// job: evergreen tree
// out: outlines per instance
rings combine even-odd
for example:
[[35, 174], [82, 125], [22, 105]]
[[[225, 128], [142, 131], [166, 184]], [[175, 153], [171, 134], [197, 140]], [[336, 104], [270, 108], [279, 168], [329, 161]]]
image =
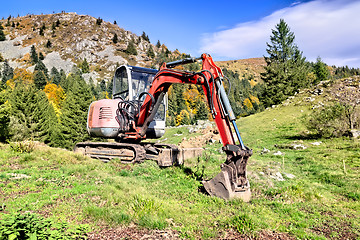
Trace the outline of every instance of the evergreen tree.
[[84, 59], [80, 65], [80, 69], [82, 70], [82, 73], [88, 73], [90, 72], [89, 65], [85, 57]]
[[134, 43], [133, 41], [129, 41], [127, 48], [125, 51], [127, 54], [132, 55], [136, 55], [138, 54]]
[[9, 95], [9, 102], [11, 106], [11, 114], [9, 127], [10, 129], [11, 141], [19, 141], [23, 140], [30, 139], [38, 140], [39, 114], [39, 104], [37, 95], [37, 91], [33, 85], [27, 85], [19, 83], [12, 91]]
[[32, 64], [36, 64], [38, 61], [38, 55], [37, 53], [34, 45], [32, 45], [30, 53], [30, 56]]
[[61, 21], [57, 20], [55, 25], [57, 26], [55, 27], [59, 27], [60, 26], [60, 22]]
[[96, 25], [101, 25], [101, 24], [103, 20], [99, 17], [96, 21]]
[[62, 123], [61, 130], [62, 135], [64, 139], [62, 146], [69, 149], [72, 149], [75, 143], [87, 140], [89, 138], [86, 127], [87, 115], [88, 108], [92, 100], [92, 96], [89, 88], [83, 78], [79, 75], [74, 74], [70, 74], [68, 78], [72, 83], [71, 87], [67, 90], [67, 96], [63, 104], [62, 113], [60, 117], [60, 122]]
[[113, 43], [116, 43], [114, 44], [118, 43], [118, 37], [116, 33], [115, 32], [113, 39], [112, 38]]
[[158, 48], [162, 47], [161, 46], [161, 44], [159, 40], [158, 39], [156, 46]]
[[47, 48], [51, 48], [52, 46], [52, 44], [50, 40], [48, 40], [45, 46]]
[[113, 79], [110, 79], [112, 80], [107, 83], [107, 87], [108, 97], [111, 98], [112, 98], [113, 86]]
[[41, 60], [41, 61], [45, 59], [45, 58], [42, 52], [40, 52], [39, 55], [39, 60]]
[[0, 29], [0, 41], [5, 41], [6, 39], [6, 37], [3, 31], [3, 30]]
[[145, 41], [150, 42], [148, 35], [143, 31], [143, 34], [142, 32], [141, 39], [142, 37]]
[[0, 23], [0, 30], [4, 30], [4, 26], [3, 28], [1, 21]]
[[9, 130], [10, 118], [10, 106], [7, 102], [7, 98], [6, 93], [5, 91], [1, 91], [0, 94], [0, 140], [1, 142], [5, 142], [9, 137], [10, 136], [9, 134], [10, 128]]
[[40, 90], [42, 90], [45, 86], [47, 83], [47, 79], [43, 71], [35, 71], [34, 74], [34, 83], [36, 88]]
[[41, 60], [38, 60], [38, 61], [35, 66], [34, 71], [34, 72], [37, 71], [42, 71], [48, 80], [49, 77], [48, 76], [48, 70], [45, 65]]
[[154, 58], [155, 56], [155, 54], [151, 45], [150, 46], [147, 52], [147, 56], [151, 58]]
[[115, 19], [113, 23], [115, 25], [117, 25], [117, 23]]
[[100, 84], [100, 88], [102, 92], [105, 92], [106, 90], [106, 85], [105, 80], [101, 80]]
[[1, 82], [2, 85], [5, 85], [8, 80], [12, 79], [14, 74], [13, 69], [10, 65], [9, 65], [7, 60], [6, 59], [4, 64], [3, 67]]
[[62, 147], [63, 138], [61, 134], [60, 125], [59, 120], [52, 105], [49, 103], [48, 99], [43, 91], [39, 91], [37, 96], [38, 108], [36, 109], [36, 113], [38, 116], [38, 125], [37, 129], [38, 133], [38, 138], [42, 141], [50, 146], [57, 147]]
[[57, 85], [59, 85], [61, 80], [61, 78], [60, 74], [56, 68], [54, 66], [51, 70], [50, 74], [52, 82], [53, 83]]
[[319, 83], [320, 81], [324, 81], [328, 79], [330, 75], [330, 73], [325, 63], [323, 62], [322, 61], [320, 57], [318, 57], [316, 62], [313, 67], [314, 72], [316, 76], [316, 79], [315, 84]]
[[[5, 60], [0, 52], [0, 62], [4, 62]], [[1, 76], [1, 75], [0, 74], [0, 76]]]
[[265, 86], [262, 96], [262, 100], [267, 107], [281, 102], [289, 96], [294, 94], [298, 89], [305, 87], [309, 85], [306, 78], [308, 70], [305, 59], [302, 55], [302, 53], [294, 42], [295, 36], [283, 19], [281, 19], [279, 24], [276, 25], [275, 30], [272, 30], [272, 34], [270, 38], [271, 43], [267, 43], [267, 48], [266, 50], [269, 55], [268, 57], [264, 57], [267, 64], [265, 71], [262, 76]]

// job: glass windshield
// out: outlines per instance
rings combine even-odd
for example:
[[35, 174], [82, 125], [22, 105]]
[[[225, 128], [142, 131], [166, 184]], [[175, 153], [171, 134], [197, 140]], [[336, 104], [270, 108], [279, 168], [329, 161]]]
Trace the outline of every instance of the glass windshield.
[[123, 67], [118, 68], [115, 73], [114, 80], [113, 93], [113, 97], [116, 98], [120, 97], [124, 99], [128, 98], [129, 91], [128, 80], [128, 76], [127, 69], [125, 66], [121, 66]]
[[138, 99], [138, 96], [143, 92], [148, 92], [150, 87], [151, 82], [152, 83], [154, 76], [153, 74], [132, 71], [131, 73], [132, 81], [133, 99]]

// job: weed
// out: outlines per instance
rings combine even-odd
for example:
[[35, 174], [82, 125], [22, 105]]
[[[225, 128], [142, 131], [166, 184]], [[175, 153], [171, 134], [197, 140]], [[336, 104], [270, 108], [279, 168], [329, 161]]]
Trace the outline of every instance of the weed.
[[70, 227], [68, 223], [63, 222], [59, 223], [56, 223], [50, 220], [31, 213], [19, 213], [11, 215], [7, 215], [2, 219], [0, 221], [0, 240], [11, 239], [86, 239], [87, 225], [81, 225], [73, 227]]
[[29, 153], [33, 151], [34, 151], [35, 147], [35, 142], [33, 141], [27, 140], [23, 140], [25, 141], [17, 142], [12, 142], [9, 144], [10, 148], [11, 149], [15, 152], [22, 153]]
[[131, 204], [131, 207], [133, 211], [134, 211], [136, 215], [140, 216], [160, 210], [161, 204], [156, 203], [154, 199], [147, 199], [142, 197], [138, 195], [135, 195]]
[[241, 214], [237, 215], [231, 219], [229, 223], [230, 227], [234, 228], [235, 229], [240, 233], [244, 234], [248, 233], [252, 233], [255, 229], [255, 225], [253, 221], [249, 216], [250, 215], [243, 213], [245, 214]]

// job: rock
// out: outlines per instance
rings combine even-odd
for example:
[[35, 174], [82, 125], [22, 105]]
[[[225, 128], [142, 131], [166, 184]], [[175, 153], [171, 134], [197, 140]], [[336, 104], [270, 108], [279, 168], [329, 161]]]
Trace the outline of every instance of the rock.
[[291, 179], [295, 178], [295, 175], [288, 173], [283, 173], [285, 177]]
[[276, 151], [278, 152], [273, 153], [273, 155], [278, 156], [283, 155], [285, 154], [280, 151]]
[[350, 133], [351, 137], [352, 137], [356, 139], [360, 137], [360, 130], [351, 130]]
[[11, 176], [11, 179], [20, 179], [29, 178], [31, 177], [25, 174], [11, 173], [7, 173], [8, 176]]
[[322, 142], [321, 141], [319, 142], [315, 142], [311, 143], [312, 145], [317, 146], [321, 145]]
[[270, 152], [270, 150], [265, 148], [265, 146], [261, 152], [261, 154], [265, 154]]
[[212, 144], [216, 142], [216, 140], [212, 138], [211, 138], [207, 141], [211, 144]]
[[276, 172], [275, 175], [271, 175], [270, 177], [278, 181], [284, 181], [285, 180], [280, 172]]
[[307, 147], [301, 144], [292, 144], [291, 147], [292, 145], [292, 149], [297, 150], [303, 150], [307, 148]]

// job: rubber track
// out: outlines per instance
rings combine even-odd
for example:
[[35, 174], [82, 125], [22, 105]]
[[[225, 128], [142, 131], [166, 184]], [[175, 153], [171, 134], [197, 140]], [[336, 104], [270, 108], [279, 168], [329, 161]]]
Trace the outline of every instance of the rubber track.
[[[80, 142], [82, 143], [77, 143], [74, 148], [74, 152], [75, 151], [79, 148], [84, 148], [86, 147], [95, 148], [95, 149], [100, 147], [104, 148], [108, 148], [109, 150], [118, 149], [129, 149], [133, 151], [135, 156], [134, 157], [131, 161], [131, 163], [142, 163], [146, 158], [146, 152], [144, 147], [138, 144], [124, 143], [101, 142], [100, 142]], [[103, 158], [104, 158], [110, 159], [109, 160], [114, 157], [108, 156], [104, 153]]]

